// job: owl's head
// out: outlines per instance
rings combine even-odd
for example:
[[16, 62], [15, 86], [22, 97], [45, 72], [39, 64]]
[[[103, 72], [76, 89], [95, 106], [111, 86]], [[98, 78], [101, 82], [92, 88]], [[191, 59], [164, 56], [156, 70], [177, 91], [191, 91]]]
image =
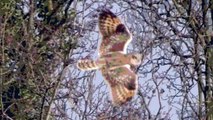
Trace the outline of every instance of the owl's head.
[[143, 55], [138, 53], [132, 53], [134, 54], [130, 54], [131, 58], [131, 60], [130, 60], [132, 65], [140, 65], [141, 63], [141, 62]]

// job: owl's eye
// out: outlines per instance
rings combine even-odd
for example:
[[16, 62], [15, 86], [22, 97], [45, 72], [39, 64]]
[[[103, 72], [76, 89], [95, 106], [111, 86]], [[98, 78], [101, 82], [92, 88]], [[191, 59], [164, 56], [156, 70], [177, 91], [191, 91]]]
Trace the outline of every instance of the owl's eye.
[[137, 59], [137, 57], [133, 55], [132, 57], [133, 59]]

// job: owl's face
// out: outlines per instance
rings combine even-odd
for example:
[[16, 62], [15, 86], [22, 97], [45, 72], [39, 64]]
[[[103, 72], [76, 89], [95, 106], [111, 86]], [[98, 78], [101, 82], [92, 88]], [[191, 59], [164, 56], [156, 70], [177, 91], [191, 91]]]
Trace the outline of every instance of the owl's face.
[[136, 53], [132, 54], [131, 55], [131, 64], [134, 65], [140, 65], [141, 64], [142, 54]]

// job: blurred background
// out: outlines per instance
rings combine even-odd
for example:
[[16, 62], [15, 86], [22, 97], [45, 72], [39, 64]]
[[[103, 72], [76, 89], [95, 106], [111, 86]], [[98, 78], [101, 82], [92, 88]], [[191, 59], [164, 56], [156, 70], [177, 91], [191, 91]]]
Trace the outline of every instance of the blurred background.
[[[199, 0], [195, 1], [191, 0], [0, 0], [0, 119], [5, 120], [95, 120], [145, 120], [149, 119], [154, 120], [174, 120], [178, 119], [185, 120], [213, 120], [213, 33], [212, 29], [213, 13], [213, 2], [210, 0]], [[138, 93], [131, 101], [124, 105], [119, 107], [113, 107], [111, 103], [108, 90], [100, 71], [80, 71], [76, 66], [76, 62], [80, 59], [97, 59], [98, 55], [97, 50], [99, 46], [101, 37], [98, 30], [98, 15], [100, 10], [105, 8], [109, 9], [118, 16], [121, 20], [130, 30], [133, 35], [133, 40], [128, 47], [128, 53], [133, 52], [137, 52], [143, 54], [147, 54], [140, 66], [137, 67], [137, 72], [139, 83], [139, 89]]]

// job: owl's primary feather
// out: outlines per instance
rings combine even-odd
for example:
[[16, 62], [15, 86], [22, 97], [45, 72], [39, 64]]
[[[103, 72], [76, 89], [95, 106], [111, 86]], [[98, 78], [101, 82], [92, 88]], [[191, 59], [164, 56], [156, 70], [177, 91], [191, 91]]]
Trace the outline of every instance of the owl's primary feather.
[[114, 105], [121, 105], [130, 100], [131, 100], [136, 93], [138, 88], [137, 77], [135, 73], [125, 66], [124, 66], [111, 70], [107, 70], [103, 68], [102, 71], [101, 69], [103, 75], [107, 82], [110, 89], [111, 97], [112, 97], [112, 101]]
[[119, 20], [117, 16], [110, 11], [108, 10], [102, 10], [99, 16], [99, 30], [103, 37], [103, 38], [108, 37], [115, 33], [116, 30], [118, 25], [122, 25], [121, 21]]
[[132, 40], [132, 36], [128, 29], [126, 27], [123, 23], [121, 23], [120, 19], [114, 14], [111, 11], [107, 10], [102, 10], [99, 16], [99, 30], [102, 35], [102, 40], [101, 45], [99, 50], [99, 54], [102, 55], [107, 54], [110, 52], [114, 52], [119, 51], [125, 53], [128, 45], [131, 41]]

